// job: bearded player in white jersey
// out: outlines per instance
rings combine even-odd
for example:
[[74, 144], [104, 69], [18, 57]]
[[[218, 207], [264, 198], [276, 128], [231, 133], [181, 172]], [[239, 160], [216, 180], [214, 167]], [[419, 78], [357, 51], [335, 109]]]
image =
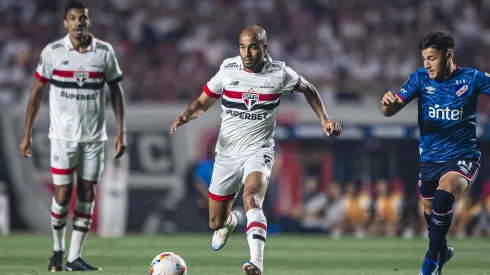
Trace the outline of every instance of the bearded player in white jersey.
[[62, 271], [65, 247], [65, 237], [68, 208], [73, 187], [74, 173], [77, 173], [77, 198], [73, 221], [73, 231], [65, 271], [94, 271], [102, 269], [93, 266], [84, 261], [81, 256], [82, 248], [91, 224], [94, 206], [95, 188], [102, 174], [104, 161], [104, 144], [107, 139], [104, 111], [105, 105], [104, 88], [105, 82], [109, 86], [112, 104], [117, 122], [117, 133], [114, 143], [114, 157], [119, 158], [125, 151], [124, 107], [123, 92], [120, 82], [123, 76], [111, 45], [92, 36], [88, 31], [91, 24], [91, 19], [87, 7], [80, 3], [74, 2], [67, 5], [65, 9], [64, 27], [68, 30], [68, 34], [62, 39], [47, 45], [42, 52], [40, 61], [35, 74], [37, 79], [31, 92], [27, 108], [24, 135], [19, 146], [21, 155], [30, 158], [32, 143], [31, 133], [33, 123], [42, 101], [44, 89], [50, 84], [49, 106], [50, 110], [50, 122], [49, 137], [51, 141], [51, 169], [55, 192], [51, 208], [51, 221], [54, 239], [53, 252], [48, 268], [52, 272]]
[[202, 115], [222, 94], [222, 121], [216, 148], [217, 153], [209, 193], [209, 225], [215, 231], [211, 244], [212, 249], [216, 251], [221, 249], [241, 218], [240, 212], [230, 210], [238, 192], [243, 184], [243, 198], [247, 221], [247, 237], [251, 259], [243, 264], [245, 274], [263, 274], [264, 267], [263, 263], [264, 249], [267, 232], [267, 221], [262, 210], [262, 205], [271, 173], [274, 157], [274, 144], [273, 137], [277, 112], [282, 92], [302, 92], [318, 117], [327, 136], [339, 136], [341, 129], [339, 123], [330, 120], [326, 113], [322, 100], [314, 86], [282, 62], [272, 60], [267, 51], [268, 46], [265, 30], [257, 26], [251, 26], [244, 29], [239, 37], [240, 55], [234, 58], [226, 59], [221, 66], [219, 72], [204, 86], [200, 97], [191, 104], [184, 113], [176, 119], [171, 129], [172, 134], [178, 127]]

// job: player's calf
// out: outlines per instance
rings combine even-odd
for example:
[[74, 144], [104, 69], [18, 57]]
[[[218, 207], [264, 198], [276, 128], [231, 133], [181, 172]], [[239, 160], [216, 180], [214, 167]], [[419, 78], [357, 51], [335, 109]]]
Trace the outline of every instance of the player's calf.
[[[68, 266], [80, 260], [84, 243], [92, 222], [92, 216], [94, 208], [95, 188], [95, 182], [79, 179], [77, 186], [77, 201], [73, 219], [73, 229], [67, 266]], [[84, 264], [86, 263], [82, 260], [78, 266], [83, 269]], [[77, 265], [70, 267], [73, 269], [77, 269]]]
[[214, 195], [210, 193], [209, 204], [209, 227], [215, 231], [212, 238], [211, 245], [213, 250], [217, 251], [224, 247], [229, 237], [235, 228], [237, 224], [241, 218], [241, 214], [237, 211], [230, 211], [232, 205], [234, 201], [234, 196], [220, 196]]
[[61, 205], [57, 203], [55, 198], [53, 198], [51, 208], [51, 222], [54, 242], [53, 247], [53, 251], [57, 252], [58, 251], [65, 251], [65, 243], [66, 223], [68, 215], [68, 203]]
[[55, 195], [52, 200], [51, 209], [51, 222], [53, 237], [53, 255], [51, 256], [48, 268], [48, 271], [55, 272], [62, 271], [62, 262], [64, 258], [65, 244], [66, 227], [66, 223], [68, 215], [68, 206], [70, 199], [72, 188], [72, 184], [66, 185], [55, 185]]
[[[268, 181], [267, 177], [261, 172], [254, 171], [247, 176], [245, 181], [243, 197], [247, 220], [247, 226], [246, 231], [250, 252], [250, 262], [261, 272], [263, 272], [264, 252], [265, 245], [267, 234], [267, 220], [262, 209], [262, 205], [267, 187]], [[262, 274], [260, 273], [252, 273], [256, 271], [252, 270], [248, 274]]]
[[438, 262], [439, 267], [437, 268], [441, 273], [442, 265], [452, 257], [454, 250], [447, 245], [447, 235], [452, 222], [453, 214], [453, 206], [456, 197], [459, 197], [466, 189], [469, 183], [467, 179], [456, 173], [449, 172], [441, 177], [438, 189], [434, 192], [432, 217], [430, 225], [429, 238], [429, 249], [426, 255], [426, 259]]

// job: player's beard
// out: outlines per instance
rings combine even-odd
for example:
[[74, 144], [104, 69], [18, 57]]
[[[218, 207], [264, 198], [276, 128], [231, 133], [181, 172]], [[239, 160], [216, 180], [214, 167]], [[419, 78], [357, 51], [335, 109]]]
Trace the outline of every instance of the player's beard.
[[256, 60], [258, 61], [253, 62], [250, 66], [246, 66], [245, 64], [245, 60], [243, 60], [244, 68], [250, 71], [254, 71], [254, 72], [258, 71], [262, 68], [264, 63], [265, 63], [265, 58], [263, 57], [258, 59]]

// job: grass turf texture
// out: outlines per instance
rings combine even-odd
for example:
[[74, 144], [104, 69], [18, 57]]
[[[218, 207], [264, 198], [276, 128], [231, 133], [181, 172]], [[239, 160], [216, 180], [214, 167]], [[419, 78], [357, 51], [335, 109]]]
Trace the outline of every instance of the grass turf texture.
[[[418, 274], [427, 246], [427, 240], [420, 239], [408, 240], [401, 239], [371, 238], [361, 240], [349, 238], [334, 240], [321, 236], [271, 236], [267, 240], [265, 261], [266, 275], [276, 275], [329, 274], [333, 275], [368, 274], [382, 275], [386, 274], [413, 275]], [[150, 261], [158, 254], [165, 251], [172, 251], [178, 253], [185, 259], [189, 270], [188, 274], [213, 275], [243, 274], [241, 267], [243, 261], [248, 260], [249, 252], [245, 236], [237, 233], [232, 236], [226, 246], [219, 252], [212, 251], [210, 247], [211, 234], [205, 235], [168, 235], [146, 236], [132, 235], [116, 239], [106, 239], [89, 235], [84, 251], [84, 258], [90, 263], [103, 268], [98, 274], [130, 275], [148, 274]], [[15, 234], [7, 237], [0, 237], [0, 275], [39, 274], [52, 274], [47, 271], [48, 259], [51, 255], [52, 244], [50, 235]], [[490, 274], [490, 239], [470, 239], [461, 241], [450, 240], [450, 244], [456, 248], [455, 256], [444, 269], [444, 275]]]

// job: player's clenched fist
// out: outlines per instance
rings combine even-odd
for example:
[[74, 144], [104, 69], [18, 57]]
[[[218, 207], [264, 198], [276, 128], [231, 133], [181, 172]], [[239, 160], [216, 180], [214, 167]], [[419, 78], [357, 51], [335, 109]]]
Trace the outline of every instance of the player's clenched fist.
[[335, 136], [333, 137], [340, 135], [342, 129], [339, 123], [334, 121], [326, 121], [322, 123], [322, 124], [324, 132], [327, 136]]
[[188, 121], [188, 116], [186, 115], [182, 115], [178, 117], [177, 117], [173, 124], [171, 128], [170, 134], [172, 134], [176, 131], [178, 127], [187, 123]]
[[396, 102], [397, 102], [398, 98], [395, 96], [393, 92], [389, 91], [386, 93], [385, 93], [382, 99], [381, 104], [385, 106], [388, 106]]
[[21, 156], [26, 157], [31, 157], [32, 139], [30, 136], [24, 136], [19, 145], [20, 152]]

